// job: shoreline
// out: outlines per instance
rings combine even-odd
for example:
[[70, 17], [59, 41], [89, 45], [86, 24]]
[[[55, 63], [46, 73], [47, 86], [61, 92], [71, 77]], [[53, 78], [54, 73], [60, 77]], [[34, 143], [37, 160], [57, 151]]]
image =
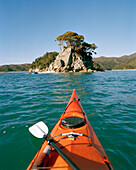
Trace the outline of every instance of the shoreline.
[[[104, 71], [136, 71], [136, 69], [116, 69], [116, 70], [115, 69], [112, 69], [112, 70], [104, 70]], [[0, 72], [0, 73], [25, 73], [26, 72], [28, 74], [30, 73], [28, 71], [9, 71], [9, 72]], [[56, 73], [56, 72], [53, 72], [53, 71], [49, 72], [48, 70], [47, 72], [40, 72], [38, 74], [44, 74], [44, 73]], [[96, 71], [96, 72], [101, 72], [101, 71]], [[95, 74], [95, 71], [94, 71]], [[103, 71], [102, 72], [103, 72]], [[69, 72], [70, 73], [70, 72]], [[82, 73], [83, 73], [83, 72]]]
[[135, 70], [136, 70], [136, 69], [113, 69], [110, 71], [128, 71], [131, 70], [129, 71], [133, 70], [131, 71]]
[[5, 72], [7, 71], [3, 72], [5, 71], [1, 72], [0, 73], [14, 73], [19, 72], [17, 73], [22, 72], [29, 72], [27, 71], [13, 71]]

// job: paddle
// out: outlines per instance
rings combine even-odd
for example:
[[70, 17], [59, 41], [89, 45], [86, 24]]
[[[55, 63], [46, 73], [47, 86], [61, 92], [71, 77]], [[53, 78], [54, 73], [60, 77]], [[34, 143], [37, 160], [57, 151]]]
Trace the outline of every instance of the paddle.
[[48, 137], [47, 136], [48, 132], [48, 128], [46, 124], [43, 122], [41, 121], [35, 124], [29, 128], [30, 133], [34, 135], [34, 136], [38, 138], [42, 138], [45, 137], [49, 143], [58, 153], [70, 166], [71, 168], [75, 170], [79, 170], [79, 169], [75, 163], [71, 160], [57, 147], [51, 139], [50, 141]]

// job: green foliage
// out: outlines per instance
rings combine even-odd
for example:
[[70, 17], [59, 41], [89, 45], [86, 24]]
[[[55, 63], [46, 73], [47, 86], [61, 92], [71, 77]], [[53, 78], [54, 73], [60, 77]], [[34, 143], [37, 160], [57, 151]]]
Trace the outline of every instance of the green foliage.
[[68, 31], [62, 35], [58, 36], [56, 39], [56, 41], [59, 41], [59, 45], [60, 45], [64, 46], [65, 42], [67, 46], [75, 46], [76, 44], [76, 46], [85, 39], [84, 38], [82, 35], [78, 35], [77, 33], [69, 31]]
[[85, 42], [84, 41], [78, 50], [80, 51], [80, 53], [84, 52], [82, 53], [87, 53], [88, 56], [92, 56], [93, 53], [96, 54], [95, 50], [97, 47], [94, 43], [90, 44]]
[[134, 59], [129, 60], [126, 62], [121, 64], [114, 67], [113, 69], [136, 69], [136, 58], [132, 58]]
[[95, 58], [93, 59], [95, 63], [98, 63], [102, 68], [102, 69], [106, 70], [110, 70], [115, 66], [119, 63], [118, 62], [115, 57], [105, 57], [101, 56], [103, 57]]
[[94, 62], [99, 64], [104, 70], [121, 69], [136, 69], [136, 53], [133, 54], [128, 56], [116, 57], [102, 57], [94, 58], [93, 60]]
[[65, 44], [67, 48], [68, 47], [70, 46], [74, 48], [73, 49], [79, 53], [86, 53], [90, 54], [87, 56], [91, 56], [93, 53], [96, 54], [95, 49], [98, 47], [94, 44], [95, 43], [91, 44], [84, 42], [84, 36], [82, 35], [78, 35], [77, 33], [69, 31], [67, 31], [67, 32], [63, 34], [58, 36], [55, 40], [59, 42], [59, 46], [63, 46], [63, 48]]
[[6, 65], [0, 66], [0, 72], [8, 72], [17, 71], [15, 72], [20, 71], [28, 71], [30, 64], [21, 64], [17, 65]]
[[55, 57], [59, 54], [56, 52], [52, 52], [48, 53], [48, 51], [46, 54], [41, 57], [40, 57], [36, 59], [35, 59], [34, 63], [33, 61], [29, 68], [36, 69], [38, 67], [40, 67], [40, 70], [42, 70], [46, 68], [46, 67], [50, 67], [48, 66], [57, 58]]
[[93, 63], [94, 70], [100, 71], [104, 71], [104, 69], [102, 69], [100, 65], [98, 63], [94, 62]]

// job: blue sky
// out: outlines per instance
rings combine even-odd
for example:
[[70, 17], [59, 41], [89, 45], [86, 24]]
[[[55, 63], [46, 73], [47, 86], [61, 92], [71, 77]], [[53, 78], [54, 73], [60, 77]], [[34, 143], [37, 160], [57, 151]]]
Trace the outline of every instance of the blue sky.
[[54, 41], [56, 37], [68, 31], [76, 32], [79, 34], [84, 35], [86, 42], [90, 43], [94, 43], [98, 46], [97, 53], [98, 54], [92, 57], [106, 56], [108, 57], [117, 56], [128, 55], [136, 52], [136, 0], [0, 0], [0, 65], [9, 64], [31, 63], [36, 58], [41, 56], [47, 52], [56, 51], [60, 52], [58, 44]]

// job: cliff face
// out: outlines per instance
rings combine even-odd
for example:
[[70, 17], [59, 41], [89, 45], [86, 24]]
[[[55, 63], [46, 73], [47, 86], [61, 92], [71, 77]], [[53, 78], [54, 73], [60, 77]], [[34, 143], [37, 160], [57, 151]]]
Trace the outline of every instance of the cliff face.
[[97, 70], [98, 71], [104, 71], [99, 67], [94, 65], [94, 63], [92, 60], [92, 59], [91, 55], [87, 53], [80, 50], [80, 49], [78, 50], [71, 47], [66, 47], [68, 48], [64, 48], [63, 51], [58, 54], [59, 53], [48, 53], [46, 54], [42, 57], [36, 59], [31, 65], [29, 70], [30, 74], [32, 72], [40, 73], [41, 72], [92, 72]]
[[92, 62], [91, 58], [86, 64], [86, 60], [84, 60], [84, 56], [82, 56], [76, 52], [74, 52], [74, 50], [70, 47], [69, 47], [65, 49], [60, 53], [59, 54], [56, 58], [54, 62], [50, 64], [48, 71], [63, 72], [80, 72], [78, 71], [85, 72], [91, 72], [93, 68], [92, 66]]

